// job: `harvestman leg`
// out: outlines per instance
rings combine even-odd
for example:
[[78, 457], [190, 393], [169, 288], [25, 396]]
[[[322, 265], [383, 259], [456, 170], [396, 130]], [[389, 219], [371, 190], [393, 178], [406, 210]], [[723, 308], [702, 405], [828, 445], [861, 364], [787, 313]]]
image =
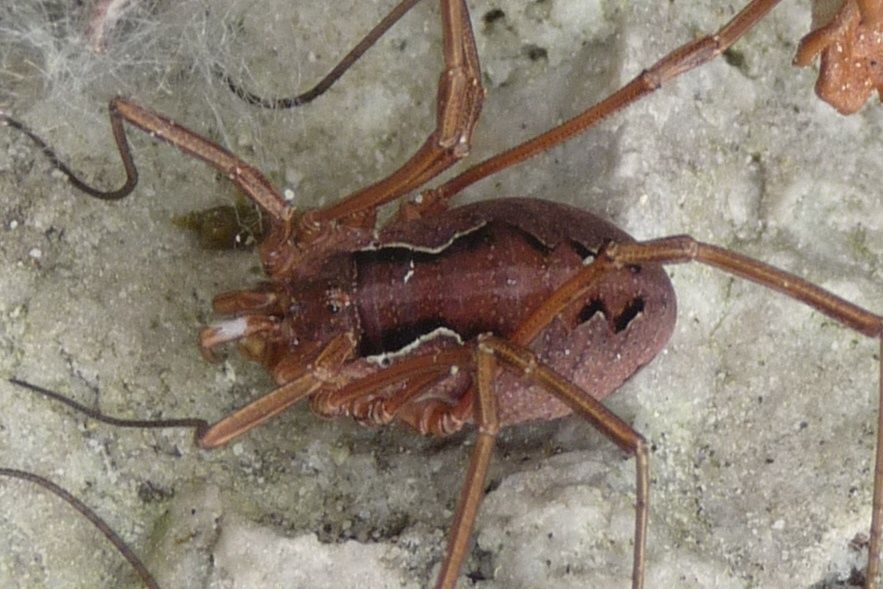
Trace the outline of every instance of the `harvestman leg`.
[[26, 126], [0, 110], [0, 124], [9, 126], [23, 133], [38, 145], [54, 167], [63, 173], [75, 188], [95, 198], [103, 200], [119, 200], [129, 195], [137, 185], [138, 174], [126, 136], [124, 123], [129, 123], [151, 136], [169, 143], [185, 153], [205, 162], [223, 174], [271, 215], [277, 221], [284, 222], [291, 218], [293, 211], [279, 192], [275, 190], [261, 172], [227, 150], [168, 118], [121, 97], [116, 97], [109, 102], [109, 113], [113, 136], [125, 170], [126, 180], [120, 188], [105, 191], [95, 188], [81, 179], [62, 162], [51, 148], [38, 136]]
[[614, 443], [636, 458], [636, 515], [632, 589], [641, 589], [643, 585], [649, 485], [648, 472], [648, 452], [644, 439], [626, 423], [588, 394], [540, 362], [531, 351], [508, 340], [492, 336], [479, 338], [474, 361], [477, 385], [473, 419], [477, 430], [477, 438], [452, 524], [444, 561], [436, 583], [436, 589], [453, 589], [456, 584], [483, 494], [488, 467], [495, 440], [500, 427], [493, 381], [497, 374], [497, 363], [530, 381], [544, 387], [553, 395], [565, 403]]
[[[475, 124], [480, 113], [485, 90], [480, 86], [480, 69], [467, 7], [463, 0], [441, 0], [445, 67], [439, 82], [435, 130], [412, 158], [391, 175], [325, 208], [310, 211], [301, 218], [302, 242], [318, 235], [328, 223], [347, 217], [362, 215], [372, 216], [374, 209], [429, 181], [468, 153]], [[22, 124], [0, 111], [0, 121], [21, 131], [38, 144], [54, 166], [64, 173], [75, 187], [94, 197], [106, 200], [118, 200], [130, 194], [137, 183], [138, 176], [122, 123], [127, 122], [152, 136], [167, 142], [223, 173], [273, 218], [275, 229], [285, 235], [268, 238], [267, 249], [279, 243], [290, 234], [295, 211], [260, 172], [230, 152], [166, 117], [118, 96], [109, 105], [112, 130], [126, 173], [126, 181], [119, 189], [104, 191], [91, 187], [70, 170], [41, 139]], [[728, 48], [781, 0], [753, 0], [715, 34], [687, 44], [671, 52], [615, 93], [576, 117], [551, 130], [472, 167], [441, 186], [427, 191], [424, 196], [427, 209], [434, 202], [443, 202], [478, 180], [524, 160], [570, 138], [660, 87], [663, 83], [712, 59]], [[340, 75], [384, 32], [417, 2], [404, 0], [327, 76], [329, 85]]]
[[367, 211], [372, 211], [381, 205], [397, 198], [429, 181], [469, 153], [473, 132], [479, 116], [485, 92], [480, 82], [480, 67], [468, 10], [464, 0], [441, 0], [444, 67], [438, 83], [436, 118], [436, 127], [416, 153], [397, 170], [385, 178], [353, 193], [336, 203], [310, 213], [315, 230], [325, 224]]
[[729, 48], [764, 17], [781, 0], [753, 0], [715, 33], [676, 48], [611, 95], [569, 120], [539, 135], [475, 165], [438, 187], [426, 191], [423, 195], [423, 201], [444, 202], [475, 182], [545, 151], [581, 133], [600, 121], [653, 92], [669, 81], [715, 58]]
[[[359, 190], [323, 209], [312, 211], [302, 225], [308, 234], [317, 234], [332, 221], [355, 219], [363, 225], [371, 225], [376, 208], [424, 184], [469, 154], [473, 132], [479, 116], [485, 93], [480, 81], [480, 66], [466, 0], [441, 0], [444, 68], [438, 82], [436, 113], [436, 127], [416, 153], [398, 169], [380, 181]], [[235, 82], [225, 72], [218, 72], [221, 78], [235, 94], [248, 103], [265, 108], [280, 109], [300, 106], [311, 101], [329, 89], [376, 41], [420, 0], [402, 0], [314, 87], [297, 96], [267, 99], [248, 91]]]
[[[0, 468], [0, 477], [12, 478], [32, 483], [57, 496], [81, 514], [111, 542], [119, 553], [127, 560], [148, 589], [160, 589], [158, 584], [143, 562], [125, 542], [99, 515], [68, 491], [44, 477], [25, 471], [8, 468]], [[145, 420], [125, 419], [109, 416], [48, 389], [13, 378], [8, 381], [12, 384], [21, 387], [60, 403], [93, 419], [119, 427], [138, 428], [182, 428], [193, 429], [197, 437], [208, 427], [207, 421], [196, 418], [187, 418], [156, 420]]]
[[303, 399], [308, 397], [329, 385], [329, 376], [336, 374], [347, 359], [351, 356], [356, 343], [348, 333], [334, 338], [313, 356], [301, 358], [298, 364], [287, 374], [283, 384], [224, 417], [196, 434], [196, 444], [205, 449], [217, 447], [267, 421]]
[[[846, 326], [867, 336], [880, 339], [883, 355], [883, 318], [841, 298], [799, 277], [743, 255], [715, 246], [699, 242], [688, 236], [676, 236], [638, 243], [614, 243], [601, 250], [594, 261], [562, 285], [522, 323], [518, 330], [505, 341], [516, 349], [524, 349], [545, 326], [565, 308], [579, 300], [599, 277], [612, 268], [650, 263], [667, 265], [695, 261], [709, 265], [777, 291], [806, 304]], [[865, 589], [876, 589], [879, 569], [881, 526], [883, 510], [883, 458], [881, 437], [883, 427], [883, 363], [878, 388], [878, 423], [872, 513], [870, 529], [869, 557]], [[633, 587], [641, 587], [644, 567], [644, 529], [646, 516], [641, 521], [640, 510], [646, 510], [646, 500], [642, 508], [639, 500], [639, 515], [636, 530]], [[647, 465], [645, 460], [639, 479], [647, 480]], [[616, 422], [606, 421], [606, 426], [612, 426]], [[573, 401], [564, 400], [572, 406]]]
[[[689, 236], [676, 236], [639, 243], [613, 244], [602, 254], [616, 266], [647, 263], [674, 264], [695, 261], [715, 267], [780, 292], [806, 304], [846, 326], [864, 335], [879, 339], [883, 355], [883, 317], [874, 314], [798, 277], [758, 261], [725, 249], [698, 241]], [[878, 385], [878, 417], [868, 564], [865, 589], [876, 588], [879, 570], [881, 531], [883, 511], [883, 425], [883, 356], [881, 356], [881, 373]]]
[[[296, 212], [270, 183], [261, 172], [226, 149], [166, 117], [121, 97], [116, 97], [109, 102], [109, 115], [113, 135], [126, 175], [123, 185], [116, 189], [102, 190], [87, 183], [71, 170], [43, 140], [24, 124], [0, 110], [0, 125], [12, 127], [30, 138], [40, 149], [54, 167], [60, 171], [75, 188], [99, 200], [119, 200], [131, 194], [138, 182], [138, 173], [127, 138], [124, 124], [128, 123], [153, 137], [173, 145], [186, 154], [203, 161], [223, 174], [267, 213], [270, 217], [269, 231], [259, 247], [262, 253], [271, 252], [268, 256], [262, 255], [265, 271], [271, 277], [283, 270], [292, 258], [292, 248], [288, 242]], [[210, 357], [207, 346], [203, 345], [203, 352]]]
[[7, 468], [0, 468], [0, 477], [12, 478], [25, 481], [36, 485], [58, 497], [82, 515], [110, 541], [118, 552], [126, 559], [138, 575], [145, 587], [149, 589], [161, 589], [155, 579], [141, 560], [117, 533], [96, 513], [89, 507], [68, 491], [44, 477], [25, 471]]
[[128, 123], [153, 137], [173, 145], [186, 154], [203, 161], [223, 174], [258, 205], [270, 216], [269, 231], [259, 247], [264, 261], [264, 270], [271, 278], [285, 270], [296, 256], [295, 248], [288, 244], [297, 212], [272, 185], [260, 171], [226, 149], [166, 117], [122, 97], [116, 97], [109, 102], [109, 115], [113, 135], [126, 175], [126, 180], [119, 189], [103, 190], [92, 186], [77, 176], [44, 141], [26, 126], [0, 110], [0, 124], [16, 129], [30, 138], [57, 169], [63, 173], [74, 187], [91, 196], [103, 200], [119, 200], [129, 195], [137, 185], [138, 173], [127, 138], [124, 123]]
[[[364, 225], [373, 222], [375, 208], [424, 184], [467, 155], [485, 94], [480, 82], [480, 67], [468, 10], [464, 0], [441, 0], [445, 67], [439, 79], [437, 98], [436, 128], [413, 156], [397, 170], [385, 178], [325, 208], [311, 211], [300, 218], [301, 243], [320, 236], [333, 222], [346, 218]], [[82, 180], [62, 162], [45, 142], [24, 125], [0, 110], [0, 122], [21, 131], [37, 143], [55, 167], [65, 174], [76, 188], [96, 198], [107, 200], [117, 200], [129, 195], [137, 184], [138, 175], [127, 140], [123, 123], [127, 122], [154, 137], [170, 143], [184, 152], [205, 162], [225, 175], [273, 218], [276, 235], [271, 234], [262, 248], [271, 248], [289, 236], [295, 211], [258, 170], [230, 152], [166, 117], [122, 97], [110, 101], [109, 109], [112, 131], [126, 174], [126, 181], [120, 188], [106, 191], [94, 188]], [[403, 0], [307, 95], [319, 95], [348, 69], [375, 41], [419, 0]], [[255, 97], [233, 85], [226, 75], [220, 74], [237, 94]]]
[[[472, 137], [480, 112], [485, 93], [480, 81], [480, 66], [466, 0], [441, 0], [444, 68], [439, 79], [436, 103], [436, 127], [415, 154], [394, 172], [377, 182], [361, 189], [322, 209], [309, 211], [301, 221], [302, 237], [306, 240], [320, 236], [333, 222], [342, 221], [373, 227], [376, 208], [424, 184], [469, 154]], [[266, 99], [249, 91], [233, 81], [224, 71], [217, 71], [220, 77], [236, 95], [248, 103], [265, 108], [276, 109], [296, 107], [308, 103], [328, 90], [376, 41], [420, 0], [404, 0], [395, 7], [313, 88], [295, 97]]]
[[307, 104], [326, 92], [341, 76], [397, 22], [421, 0], [404, 0], [395, 7], [351, 50], [314, 86], [308, 90], [296, 96], [281, 98], [266, 98], [251, 92], [232, 79], [227, 73], [220, 69], [216, 71], [221, 80], [228, 85], [229, 89], [241, 99], [249, 104], [268, 109], [285, 109], [297, 107]]
[[[318, 414], [335, 416], [356, 400], [370, 396], [387, 387], [404, 382], [406, 386], [380, 404], [385, 409], [384, 420], [392, 418], [399, 409], [434, 381], [447, 376], [452, 367], [473, 368], [475, 375], [474, 399], [468, 399], [477, 433], [477, 438], [452, 524], [445, 559], [436, 584], [437, 589], [451, 589], [455, 586], [472, 531], [480, 503], [493, 446], [500, 427], [495, 393], [491, 384], [497, 373], [496, 361], [501, 360], [504, 368], [514, 371], [548, 389], [624, 450], [636, 456], [636, 520], [633, 589], [642, 587], [648, 502], [647, 453], [643, 438], [624, 422], [595, 399], [543, 365], [526, 349], [496, 337], [483, 337], [474, 349], [458, 348], [409, 358], [371, 375], [364, 377], [335, 390], [302, 392], [293, 402], [312, 394], [311, 406]], [[205, 448], [223, 444], [269, 417], [261, 410], [254, 412], [248, 406], [210, 427], [197, 440]], [[232, 418], [240, 426], [243, 421], [235, 416], [240, 413], [244, 415], [254, 413], [261, 415], [251, 426], [224, 436], [216, 432], [227, 429], [225, 423]], [[255, 401], [253, 405], [263, 404], [264, 397]], [[458, 405], [449, 408], [453, 413], [459, 409]]]

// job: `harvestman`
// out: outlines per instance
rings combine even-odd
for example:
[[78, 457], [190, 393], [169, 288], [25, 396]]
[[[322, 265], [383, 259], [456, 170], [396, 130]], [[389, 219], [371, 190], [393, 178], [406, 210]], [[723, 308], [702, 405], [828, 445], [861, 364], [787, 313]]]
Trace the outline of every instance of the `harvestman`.
[[[31, 137], [77, 189], [99, 199], [116, 200], [129, 195], [137, 183], [137, 173], [125, 135], [124, 122], [173, 145], [222, 172], [270, 216], [270, 232], [259, 248], [270, 286], [222, 294], [215, 299], [215, 310], [237, 317], [208, 327], [200, 333], [200, 346], [207, 358], [218, 345], [241, 341], [247, 355], [271, 368], [279, 387], [212, 425], [201, 420], [143, 421], [113, 420], [65, 399], [54, 397], [99, 419], [127, 426], [194, 426], [200, 447], [219, 447], [308, 396], [314, 410], [323, 415], [348, 414], [381, 425], [399, 418], [424, 433], [449, 434], [471, 421], [476, 426], [477, 438], [436, 587], [451, 588], [456, 584], [480, 502], [494, 441], [501, 426], [518, 421], [519, 415], [504, 421], [493, 385], [504, 369], [541, 388], [584, 418], [636, 459], [636, 513], [632, 586], [643, 587], [648, 506], [648, 449], [642, 437], [594, 398], [611, 391], [583, 390], [556, 372], [528, 347], [569, 308], [585, 299], [596, 283], [613, 274], [696, 260], [786, 294], [866, 336], [881, 338], [883, 319], [793, 275], [735, 253], [681, 235], [637, 243], [627, 239], [604, 242], [541, 303], [525, 311], [515, 330], [476, 335], [461, 345], [439, 349], [416, 347], [384, 369], [358, 376], [345, 372], [358, 358], [357, 333], [344, 331], [295, 356], [283, 346], [285, 321], [295, 321], [288, 306], [277, 308], [285, 284], [316, 274], [330, 253], [365, 251], [375, 227], [376, 208], [415, 190], [467, 155], [484, 96], [468, 10], [463, 0], [441, 0], [445, 66], [439, 81], [436, 128], [412, 158], [387, 177], [327, 207], [297, 212], [261, 173], [221, 147], [154, 112], [120, 97], [110, 102], [111, 125], [128, 179], [119, 190], [98, 191], [75, 176], [35, 134], [10, 116], [0, 113], [0, 120]], [[470, 184], [563, 142], [674, 78], [720, 55], [779, 2], [772, 0], [755, 0], [716, 33], [679, 47], [597, 105], [553, 129], [474, 166], [437, 187], [424, 190], [414, 201], [403, 204], [389, 227], [448, 218], [448, 201]], [[880, 0], [846, 3], [835, 20], [805, 38], [797, 59], [804, 64], [821, 51], [823, 59], [819, 93], [845, 113], [875, 88], [880, 41]], [[314, 89], [296, 98], [267, 100], [250, 93], [220, 74], [241, 98], [261, 106], [279, 108], [301, 105], [321, 94], [391, 26], [420, 0], [404, 0]], [[877, 587], [883, 504], [883, 461], [878, 450], [875, 469], [873, 503], [866, 588]], [[448, 402], [429, 402], [420, 396], [457, 368], [471, 379], [466, 392]], [[836, 60], [843, 53], [844, 41], [868, 66], [855, 83], [845, 83]], [[26, 478], [60, 493], [36, 476], [4, 468], [2, 474]], [[331, 315], [351, 303], [337, 294], [328, 299]], [[868, 53], [859, 54], [869, 32], [876, 35]], [[833, 78], [841, 82], [826, 97], [824, 80]], [[157, 586], [141, 566], [138, 572], [149, 586]], [[130, 550], [120, 547], [137, 569], [140, 565]]]

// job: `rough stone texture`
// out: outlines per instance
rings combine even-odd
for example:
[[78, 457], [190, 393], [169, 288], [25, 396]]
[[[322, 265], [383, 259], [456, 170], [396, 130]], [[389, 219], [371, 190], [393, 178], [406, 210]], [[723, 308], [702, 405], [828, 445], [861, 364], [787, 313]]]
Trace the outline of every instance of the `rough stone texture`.
[[[71, 191], [27, 140], [3, 130], [0, 146], [0, 464], [48, 475], [91, 505], [142, 554], [164, 587], [423, 587], [436, 572], [471, 436], [422, 440], [401, 429], [367, 430], [349, 421], [321, 422], [301, 406], [218, 452], [197, 451], [187, 433], [130, 431], [99, 425], [5, 383], [13, 376], [51, 387], [119, 416], [219, 416], [270, 388], [268, 378], [233, 355], [219, 367], [204, 363], [192, 342], [216, 292], [246, 285], [260, 278], [253, 253], [206, 251], [170, 221], [176, 215], [229, 202], [236, 197], [224, 179], [169, 148], [132, 134], [143, 181], [133, 197], [118, 203], [95, 202]], [[643, 433], [654, 445], [647, 587], [835, 587], [865, 562], [850, 542], [868, 529], [878, 353], [875, 344], [784, 298], [707, 268], [678, 266], [670, 271], [680, 298], [680, 323], [667, 350], [609, 401], [609, 406]], [[91, 54], [81, 36], [86, 18], [61, 4], [25, 1], [0, 9], [0, 104], [35, 127], [83, 174], [106, 186], [121, 178], [106, 119], [106, 100], [125, 93], [220, 141], [258, 166], [306, 207], [327, 203], [395, 168], [429, 133], [440, 61], [438, 6], [424, 1], [324, 97], [298, 111], [260, 112], [236, 99], [208, 72], [216, 60], [253, 90], [280, 96], [315, 82], [393, 2], [312, 2], [217, 0], [210, 2], [148, 2], [129, 11], [112, 32], [106, 55]], [[847, 120], [813, 97], [814, 72], [791, 69], [790, 56], [811, 22], [807, 3], [786, 1], [727, 56], [681, 79], [567, 145], [468, 189], [463, 200], [519, 195], [558, 199], [601, 212], [640, 239], [687, 232], [789, 269], [873, 310], [883, 310], [880, 290], [883, 241], [879, 188], [883, 110], [875, 103]], [[509, 430], [503, 434], [462, 587], [503, 588], [627, 587], [631, 563], [633, 464], [577, 418]], [[742, 2], [470, 1], [489, 94], [474, 148], [475, 161], [580, 111], [674, 47], [722, 24]], [[89, 525], [60, 503], [19, 482], [1, 481], [0, 494], [0, 584], [4, 587], [129, 587], [130, 570]]]

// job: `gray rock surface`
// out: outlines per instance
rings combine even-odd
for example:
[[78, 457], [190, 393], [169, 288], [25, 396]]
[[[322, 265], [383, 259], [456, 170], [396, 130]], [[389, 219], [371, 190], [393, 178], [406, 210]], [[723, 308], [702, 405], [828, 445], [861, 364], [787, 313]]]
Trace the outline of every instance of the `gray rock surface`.
[[[206, 251], [171, 219], [237, 198], [228, 183], [201, 164], [133, 132], [141, 183], [133, 196], [119, 203], [98, 202], [75, 193], [28, 142], [9, 130], [0, 133], [0, 464], [45, 474], [92, 506], [141, 553], [164, 587], [423, 587], [431, 583], [467, 459], [469, 433], [442, 440], [421, 439], [400, 428], [369, 431], [349, 421], [321, 421], [300, 406], [218, 452], [198, 451], [186, 432], [121, 430], [93, 422], [5, 383], [11, 376], [48, 386], [113, 414], [134, 417], [198, 415], [213, 420], [270, 388], [269, 378], [233, 354], [219, 366], [204, 363], [194, 345], [195, 333], [210, 317], [211, 296], [261, 279], [255, 253]], [[681, 319], [668, 349], [608, 402], [652, 442], [652, 488], [647, 587], [835, 587], [864, 565], [865, 554], [852, 546], [869, 522], [878, 360], [876, 344], [787, 299], [705, 267], [672, 267]], [[259, 111], [239, 101], [209, 73], [216, 62], [257, 92], [278, 97], [305, 88], [325, 73], [394, 2], [245, 0], [134, 3], [111, 32], [105, 54], [92, 53], [83, 38], [87, 18], [58, 5], [25, 0], [0, 9], [0, 104], [38, 130], [79, 172], [106, 187], [122, 177], [106, 119], [106, 100], [125, 93], [227, 146], [262, 169], [305, 207], [325, 204], [391, 171], [419, 145], [431, 128], [441, 51], [437, 2], [421, 3], [324, 97], [296, 111]], [[797, 42], [809, 29], [809, 6], [788, 0], [724, 58], [693, 72], [564, 146], [469, 188], [462, 200], [531, 195], [576, 204], [606, 215], [640, 239], [686, 232], [790, 270], [873, 310], [882, 311], [883, 210], [879, 202], [883, 108], [875, 103], [845, 119], [813, 96], [814, 71], [789, 66]], [[577, 418], [507, 430], [502, 436], [462, 586], [485, 589], [627, 587], [631, 566], [633, 463]], [[579, 112], [671, 49], [723, 24], [743, 3], [574, 0], [469, 2], [489, 93], [473, 151], [474, 162]], [[82, 518], [30, 486], [3, 480], [0, 488], [0, 587], [128, 587], [135, 583], [126, 564]]]

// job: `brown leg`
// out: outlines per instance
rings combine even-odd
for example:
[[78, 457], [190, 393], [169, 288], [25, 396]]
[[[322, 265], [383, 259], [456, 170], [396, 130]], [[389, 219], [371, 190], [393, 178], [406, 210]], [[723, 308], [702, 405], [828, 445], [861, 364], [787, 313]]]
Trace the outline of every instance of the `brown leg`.
[[[600, 253], [597, 261], [603, 264], [626, 265], [651, 263], [672, 264], [695, 261], [715, 267], [777, 291], [806, 304], [848, 327], [867, 336], [880, 339], [883, 352], [883, 318], [845, 300], [796, 276], [742, 255], [711, 245], [699, 242], [688, 236], [676, 236], [639, 243], [612, 244]], [[883, 448], [883, 365], [881, 365], [880, 381], [878, 385], [878, 420], [872, 513], [870, 528], [869, 557], [865, 589], [876, 589], [880, 558], [881, 526], [883, 522], [883, 458], [880, 453]]]
[[336, 66], [312, 88], [296, 96], [283, 98], [272, 98], [268, 99], [252, 93], [235, 82], [224, 71], [217, 71], [218, 75], [238, 97], [250, 104], [270, 109], [284, 109], [296, 107], [310, 102], [327, 91], [364, 53], [374, 45], [381, 36], [421, 0], [403, 0], [390, 11]]
[[223, 445], [263, 423], [315, 392], [324, 384], [307, 370], [300, 377], [284, 384], [233, 412], [210, 426], [197, 439], [197, 444], [204, 449], [212, 449]]
[[[796, 276], [747, 257], [718, 247], [698, 242], [687, 236], [677, 236], [640, 243], [611, 244], [600, 252], [593, 263], [584, 268], [561, 286], [525, 319], [508, 340], [510, 346], [526, 347], [562, 310], [584, 295], [598, 277], [612, 267], [652, 263], [669, 264], [696, 261], [711, 265], [783, 293], [812, 307], [862, 334], [880, 339], [883, 350], [883, 318], [845, 300]], [[876, 461], [869, 549], [869, 560], [866, 589], [875, 589], [879, 567], [881, 528], [883, 521], [883, 458], [880, 451], [883, 446], [883, 427], [878, 427]], [[883, 426], [883, 366], [881, 366], [878, 418]], [[635, 569], [643, 568], [636, 559]]]
[[0, 476], [26, 481], [35, 484], [57, 496], [81, 514], [91, 523], [113, 544], [116, 549], [130, 564], [141, 579], [142, 583], [149, 589], [159, 589], [159, 585], [140, 559], [118, 534], [99, 516], [90, 508], [66, 490], [46, 478], [21, 470], [6, 468], [0, 468]]
[[[304, 242], [320, 236], [327, 223], [355, 216], [357, 225], [366, 226], [373, 223], [373, 209], [425, 183], [468, 154], [474, 130], [485, 94], [480, 82], [480, 68], [467, 6], [464, 0], [441, 0], [445, 68], [440, 76], [437, 99], [436, 128], [413, 156], [396, 171], [384, 179], [356, 192], [326, 208], [309, 212], [300, 222]], [[225, 175], [267, 212], [283, 228], [272, 231], [265, 243], [281, 243], [287, 239], [294, 210], [261, 173], [227, 150], [161, 115], [118, 96], [110, 102], [110, 115], [113, 134], [126, 172], [126, 181], [118, 190], [100, 190], [83, 181], [59, 159], [46, 143], [20, 122], [0, 110], [0, 123], [16, 128], [32, 139], [76, 188], [96, 198], [107, 200], [121, 199], [131, 193], [137, 183], [138, 175], [126, 137], [123, 123], [127, 122], [152, 136], [172, 144], [184, 152], [204, 161]], [[375, 41], [419, 0], [402, 0], [332, 71], [319, 85], [308, 93], [320, 94], [351, 66]], [[251, 97], [262, 103], [258, 97], [234, 87], [234, 91], [247, 99]]]
[[293, 210], [281, 195], [259, 171], [225, 149], [194, 132], [153, 111], [140, 106], [122, 97], [116, 97], [109, 102], [110, 120], [113, 134], [126, 174], [126, 180], [120, 188], [106, 191], [98, 189], [83, 181], [62, 162], [46, 143], [21, 122], [0, 111], [0, 124], [10, 126], [20, 131], [37, 144], [55, 167], [64, 174], [74, 187], [93, 197], [105, 200], [117, 200], [128, 196], [137, 184], [138, 174], [126, 136], [124, 123], [128, 123], [155, 137], [173, 145], [185, 153], [204, 161], [219, 171], [270, 214], [277, 223], [288, 224], [293, 214]]
[[463, 0], [441, 0], [445, 68], [439, 80], [437, 100], [436, 128], [413, 156], [397, 170], [382, 180], [356, 192], [328, 207], [313, 212], [308, 220], [315, 225], [314, 230], [326, 223], [346, 217], [367, 209], [373, 209], [402, 195], [432, 179], [454, 163], [468, 154], [474, 130], [485, 94], [480, 82], [480, 68], [467, 6]]
[[474, 420], [477, 431], [477, 437], [452, 524], [444, 561], [436, 583], [436, 589], [454, 589], [466, 552], [482, 497], [493, 447], [500, 428], [496, 395], [492, 384], [496, 373], [496, 363], [493, 355], [480, 344], [475, 353], [477, 399], [474, 405]]
[[428, 382], [446, 374], [452, 367], [462, 365], [469, 361], [469, 351], [464, 348], [454, 348], [446, 351], [415, 356], [408, 358], [376, 372], [347, 384], [335, 390], [326, 390], [314, 396], [311, 400], [311, 407], [317, 414], [330, 417], [339, 415], [344, 412], [357, 400], [365, 398], [376, 393], [384, 388], [404, 382], [409, 384], [397, 393], [410, 396], [418, 391], [411, 391], [411, 385], [426, 378]]
[[474, 420], [479, 433], [454, 520], [443, 566], [436, 584], [436, 589], [452, 589], [456, 583], [481, 499], [491, 452], [499, 427], [497, 416], [496, 396], [492, 389], [492, 382], [496, 374], [497, 361], [501, 362], [504, 368], [515, 372], [524, 378], [543, 386], [552, 394], [564, 402], [618, 446], [636, 458], [636, 510], [632, 584], [633, 589], [642, 589], [644, 576], [646, 535], [649, 503], [648, 450], [644, 439], [628, 425], [595, 399], [541, 363], [532, 352], [507, 340], [495, 337], [480, 338], [475, 357], [477, 380], [477, 398], [474, 409]]
[[[7, 468], [0, 468], [0, 476], [15, 478], [33, 483], [54, 494], [76, 510], [88, 520], [113, 544], [116, 549], [132, 566], [147, 588], [158, 589], [159, 585], [141, 560], [117, 533], [99, 516], [90, 508], [63, 488], [43, 477], [29, 472]], [[10, 383], [64, 405], [91, 418], [118, 427], [139, 428], [182, 428], [193, 429], [197, 440], [209, 425], [204, 420], [196, 418], [187, 418], [152, 420], [125, 419], [106, 415], [95, 409], [88, 407], [54, 391], [17, 379], [9, 379]]]
[[715, 33], [684, 45], [672, 51], [613, 94], [575, 117], [548, 131], [473, 166], [439, 187], [425, 191], [435, 199], [447, 200], [475, 182], [545, 151], [581, 133], [600, 121], [659, 88], [662, 84], [715, 58], [731, 46], [764, 17], [781, 0], [753, 0], [732, 19]]
[[350, 357], [355, 343], [348, 333], [331, 340], [317, 355], [302, 359], [302, 368], [299, 373], [290, 377], [286, 382], [269, 393], [242, 407], [208, 427], [197, 436], [197, 444], [204, 449], [217, 447], [263, 423], [299, 401], [318, 391], [321, 387], [326, 385], [325, 375], [337, 373], [343, 363]]
[[850, 328], [870, 337], [880, 337], [883, 330], [883, 318], [841, 298], [797, 276], [745, 256], [720, 247], [700, 242], [687, 235], [682, 235], [635, 243], [613, 243], [599, 253], [598, 260], [620, 266], [649, 263], [674, 264], [695, 261], [715, 267], [777, 291], [808, 305]]
[[0, 124], [16, 128], [35, 142], [58, 170], [63, 173], [74, 187], [93, 197], [104, 200], [117, 200], [128, 196], [137, 184], [138, 174], [126, 136], [124, 123], [129, 123], [151, 136], [171, 144], [185, 153], [203, 161], [218, 170], [268, 213], [271, 223], [259, 248], [266, 274], [271, 277], [287, 270], [298, 258], [298, 248], [290, 243], [296, 211], [258, 170], [219, 145], [159, 114], [121, 97], [110, 100], [109, 111], [112, 131], [126, 174], [126, 180], [120, 188], [106, 191], [94, 187], [82, 180], [62, 162], [51, 148], [25, 125], [0, 110]]

